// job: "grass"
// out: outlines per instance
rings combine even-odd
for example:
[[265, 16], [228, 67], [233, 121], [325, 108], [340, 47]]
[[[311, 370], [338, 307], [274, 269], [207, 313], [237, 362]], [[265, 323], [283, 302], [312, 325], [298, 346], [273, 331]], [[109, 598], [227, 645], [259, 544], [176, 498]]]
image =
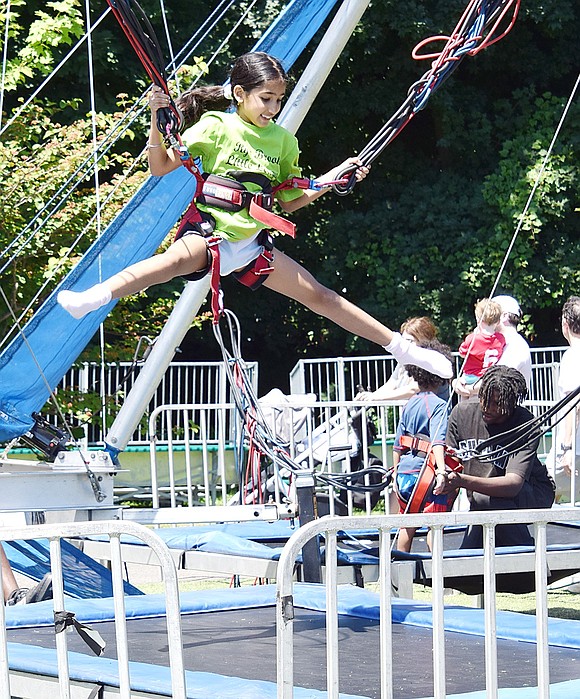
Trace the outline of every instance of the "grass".
[[[580, 594], [565, 590], [550, 590], [548, 594], [548, 610], [549, 616], [558, 618], [580, 620]], [[537, 607], [535, 593], [525, 594], [520, 595], [516, 594], [498, 593], [496, 597], [497, 610], [510, 611], [526, 614], [535, 615]], [[474, 606], [477, 598], [457, 592], [450, 595], [446, 595], [445, 600], [446, 605], [468, 606]], [[422, 586], [415, 585], [414, 590], [414, 595], [417, 600], [431, 601], [431, 590]]]

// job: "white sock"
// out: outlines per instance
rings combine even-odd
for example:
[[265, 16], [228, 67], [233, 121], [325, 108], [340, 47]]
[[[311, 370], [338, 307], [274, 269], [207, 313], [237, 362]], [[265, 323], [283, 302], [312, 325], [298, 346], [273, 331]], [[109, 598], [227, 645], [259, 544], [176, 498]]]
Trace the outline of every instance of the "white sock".
[[57, 296], [57, 302], [71, 315], [76, 319], [80, 319], [88, 313], [97, 309], [105, 305], [110, 302], [112, 298], [112, 294], [109, 288], [105, 284], [100, 283], [82, 292], [77, 292], [66, 290], [59, 292]]
[[403, 338], [400, 333], [394, 333], [391, 343], [383, 348], [390, 353], [403, 365], [409, 364], [418, 366], [436, 375], [449, 380], [453, 375], [453, 368], [451, 362], [440, 353], [434, 350], [421, 347], [408, 340]]

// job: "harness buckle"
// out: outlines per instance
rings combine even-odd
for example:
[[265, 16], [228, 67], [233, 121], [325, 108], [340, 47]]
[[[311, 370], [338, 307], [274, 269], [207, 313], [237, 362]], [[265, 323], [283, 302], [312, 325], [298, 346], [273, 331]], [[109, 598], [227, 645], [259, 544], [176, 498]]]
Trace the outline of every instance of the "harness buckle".
[[257, 263], [253, 273], [259, 276], [265, 275], [266, 276], [273, 272], [274, 268], [272, 264], [274, 256], [272, 251], [267, 250], [263, 250], [260, 254], [256, 261], [260, 258], [266, 261], [268, 266], [262, 267]]
[[267, 210], [271, 210], [273, 205], [273, 196], [271, 193], [261, 192], [257, 192], [252, 195], [256, 205]]

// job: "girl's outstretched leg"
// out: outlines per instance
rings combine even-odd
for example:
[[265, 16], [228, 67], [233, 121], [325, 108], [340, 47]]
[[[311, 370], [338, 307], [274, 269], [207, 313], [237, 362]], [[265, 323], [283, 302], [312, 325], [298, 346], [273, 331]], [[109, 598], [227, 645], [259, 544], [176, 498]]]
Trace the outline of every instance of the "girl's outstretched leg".
[[62, 291], [57, 296], [58, 303], [74, 317], [78, 319], [115, 299], [137, 293], [153, 285], [166, 282], [177, 276], [188, 274], [204, 269], [208, 263], [207, 245], [203, 237], [196, 235], [187, 235], [174, 242], [165, 252], [136, 263], [130, 266], [101, 283], [82, 292]]
[[276, 249], [274, 263], [274, 269], [263, 285], [299, 302], [314, 312], [331, 320], [341, 327], [354, 334], [381, 345], [402, 363], [415, 364], [445, 378], [452, 378], [452, 364], [440, 353], [420, 347], [406, 340], [337, 293], [323, 286], [302, 266], [280, 251]]

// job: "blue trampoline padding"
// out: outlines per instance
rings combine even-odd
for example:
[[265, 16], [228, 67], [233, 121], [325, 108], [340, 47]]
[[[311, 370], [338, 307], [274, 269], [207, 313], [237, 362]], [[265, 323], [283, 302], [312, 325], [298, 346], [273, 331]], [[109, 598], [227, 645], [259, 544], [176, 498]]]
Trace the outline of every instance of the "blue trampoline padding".
[[[276, 588], [273, 584], [232, 589], [206, 590], [182, 593], [180, 597], [182, 614], [198, 613], [269, 606], [275, 606]], [[340, 586], [338, 593], [338, 610], [340, 614], [375, 620], [379, 619], [379, 595], [356, 587]], [[536, 643], [535, 616], [512, 612], [498, 611], [497, 616], [497, 638]], [[53, 624], [53, 604], [49, 601], [27, 606], [6, 608], [6, 623], [8, 628], [23, 626], [47, 626]], [[479, 636], [484, 636], [484, 611], [480, 609], [459, 607], [446, 607], [444, 617], [446, 630]], [[392, 616], [394, 622], [432, 629], [432, 609], [429, 603], [410, 600], [393, 599]], [[75, 599], [67, 600], [67, 610], [75, 613], [77, 620], [87, 623], [114, 619], [113, 599], [87, 600]], [[551, 618], [547, 621], [550, 645], [572, 648], [580, 648], [580, 621]], [[126, 613], [128, 618], [158, 617], [165, 615], [165, 599], [163, 594], [134, 596], [125, 598]], [[323, 585], [297, 583], [294, 587], [294, 603], [296, 607], [313, 610], [324, 611], [326, 606], [326, 591]]]
[[[63, 579], [65, 593], [70, 596], [79, 598], [108, 597], [112, 596], [113, 592], [111, 572], [105, 567], [65, 540], [61, 540], [61, 551], [63, 566]], [[50, 569], [50, 554], [49, 543], [47, 539], [39, 540], [24, 540], [3, 542], [4, 550], [13, 570], [17, 571], [34, 580], [40, 580]], [[140, 590], [124, 580], [125, 595], [143, 595]]]
[[[210, 673], [185, 671], [187, 699], [277, 699], [277, 688], [275, 683], [263, 681], [252, 681], [235, 677], [229, 677]], [[76, 681], [115, 687], [119, 686], [118, 666], [115, 660], [68, 652], [69, 677]], [[58, 676], [56, 650], [15, 643], [8, 643], [8, 657], [10, 670], [56, 677]], [[135, 692], [157, 693], [161, 696], [171, 696], [171, 675], [168, 667], [135, 662], [130, 662], [131, 689]], [[323, 699], [327, 697], [327, 692], [295, 687], [294, 692], [294, 699]], [[346, 694], [340, 694], [340, 699], [365, 699], [365, 697]]]
[[[283, 550], [282, 546], [273, 547], [250, 539], [232, 535], [223, 531], [212, 530], [205, 527], [180, 527], [174, 528], [158, 529], [154, 530], [169, 548], [186, 551], [200, 551], [208, 553], [230, 555], [265, 560], [278, 561]], [[376, 554], [367, 553], [363, 550], [342, 549], [339, 544], [337, 554], [338, 564], [349, 565], [375, 565], [379, 562]], [[139, 538], [124, 534], [121, 538], [121, 544], [139, 545], [143, 543]], [[108, 536], [87, 537], [94, 540], [108, 540]]]
[[[293, 533], [298, 529], [298, 525], [291, 520], [277, 520], [272, 522], [219, 523], [207, 525], [164, 527], [154, 529], [155, 533], [159, 535], [169, 547], [188, 550], [190, 541], [195, 542], [197, 536], [218, 532], [243, 539], [259, 542], [263, 541], [284, 544]], [[377, 536], [377, 530], [361, 530], [347, 531], [341, 534], [348, 538], [359, 538], [367, 536]], [[145, 545], [143, 541], [137, 538], [128, 536], [121, 536], [121, 542], [134, 544]], [[93, 540], [108, 540], [107, 535], [91, 535], [86, 538]]]

